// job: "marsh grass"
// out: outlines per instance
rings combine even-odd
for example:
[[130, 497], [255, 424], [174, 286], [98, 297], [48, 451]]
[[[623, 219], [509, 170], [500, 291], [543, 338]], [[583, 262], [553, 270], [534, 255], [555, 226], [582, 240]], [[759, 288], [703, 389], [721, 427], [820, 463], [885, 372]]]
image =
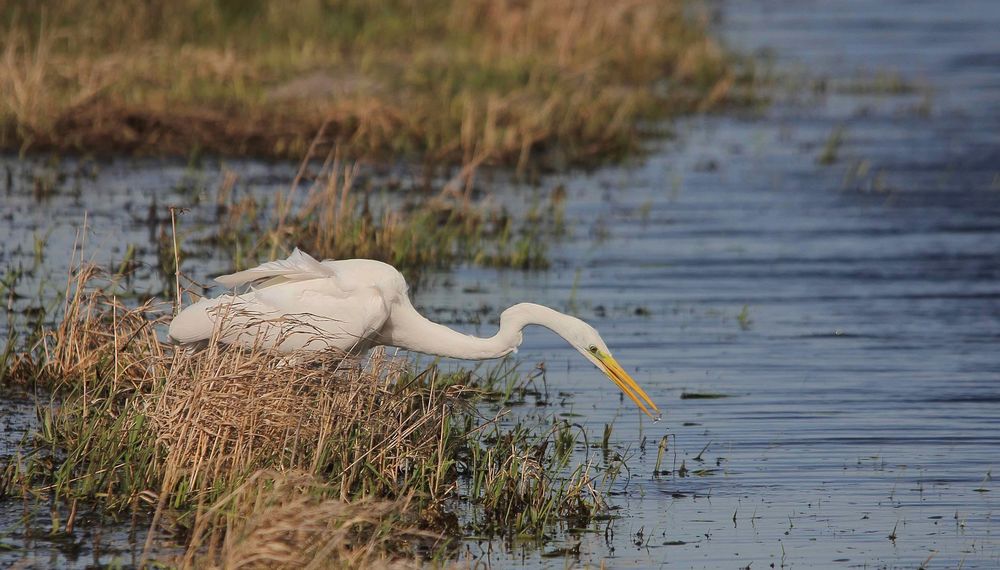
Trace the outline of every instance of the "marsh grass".
[[[369, 258], [387, 262], [415, 279], [426, 269], [444, 269], [461, 262], [489, 266], [534, 269], [548, 267], [545, 243], [564, 232], [563, 210], [565, 190], [555, 189], [547, 200], [533, 202], [523, 216], [514, 216], [503, 209], [491, 207], [485, 199], [472, 197], [475, 166], [471, 164], [437, 191], [424, 190], [377, 192], [373, 187], [359, 188], [360, 168], [356, 163], [345, 163], [340, 157], [340, 147], [330, 148], [316, 173], [308, 173], [315, 149], [325, 132], [321, 128], [288, 191], [277, 194], [271, 207], [251, 195], [234, 196], [235, 174], [224, 176], [218, 195], [218, 229], [213, 241], [232, 252], [238, 268], [283, 255], [297, 246], [322, 259]], [[163, 239], [164, 250], [171, 245]]]
[[376, 354], [364, 366], [344, 360], [297, 365], [258, 354], [212, 349], [200, 353], [174, 352], [159, 342], [154, 325], [169, 314], [169, 307], [149, 303], [131, 311], [99, 290], [84, 288], [94, 275], [88, 270], [79, 273], [60, 326], [40, 340], [34, 354], [22, 354], [8, 375], [12, 381], [50, 387], [53, 399], [40, 407], [41, 427], [35, 452], [7, 467], [7, 492], [50, 497], [58, 501], [98, 500], [111, 511], [123, 511], [138, 502], [152, 503], [154, 524], [186, 537], [192, 553], [199, 550], [226, 526], [222, 511], [212, 506], [262, 469], [295, 470], [323, 479], [329, 495], [343, 501], [364, 495], [396, 500], [410, 493], [432, 498], [444, 494], [449, 467], [443, 461], [459, 440], [447, 438], [448, 406], [458, 404], [454, 393], [439, 394], [430, 374], [402, 381], [406, 371]]
[[569, 468], [576, 439], [575, 428], [563, 422], [558, 422], [541, 435], [522, 424], [516, 424], [509, 430], [502, 430], [498, 425], [468, 447], [466, 494], [482, 508], [475, 514], [481, 517], [474, 526], [477, 531], [508, 536], [540, 536], [546, 529], [560, 521], [583, 527], [607, 507], [604, 497], [617, 475], [599, 471], [591, 462], [576, 465], [566, 476], [565, 471]]
[[[418, 370], [377, 350], [364, 359], [310, 355], [309, 361], [210, 345], [202, 351], [180, 350], [161, 342], [157, 329], [172, 313], [170, 304], [153, 300], [134, 308], [123, 305], [95, 267], [81, 267], [68, 283], [60, 323], [30, 339], [30, 345], [4, 351], [4, 382], [30, 387], [39, 394], [37, 434], [0, 470], [0, 495], [50, 507], [52, 534], [70, 533], [83, 513], [142, 513], [149, 526], [143, 558], [174, 550], [159, 561], [182, 567], [298, 567], [406, 565], [452, 556], [452, 539], [465, 533], [539, 535], [562, 520], [582, 525], [604, 510], [602, 472], [589, 461], [577, 466], [570, 462], [578, 433], [563, 423], [541, 431], [480, 416], [475, 405], [481, 396], [504, 384], [506, 395], [517, 395], [512, 371], [443, 373], [435, 367]], [[471, 525], [458, 529], [455, 510], [473, 512]]]
[[0, 4], [0, 22], [5, 38], [0, 56], [0, 146], [7, 148], [140, 152], [186, 156], [194, 149], [216, 153], [281, 157], [301, 157], [319, 124], [329, 120], [332, 134], [355, 156], [418, 154], [431, 160], [504, 162], [522, 167], [542, 155], [558, 162], [604, 159], [637, 149], [644, 122], [746, 99], [746, 71], [706, 34], [706, 22], [678, 0], [577, 1], [403, 0], [380, 2], [297, 0], [290, 2], [204, 0], [154, 1], [138, 5], [97, 3], [93, 0], [44, 1]]
[[817, 164], [824, 166], [829, 166], [835, 164], [839, 158], [841, 149], [844, 143], [845, 133], [845, 129], [841, 124], [833, 130], [824, 143], [822, 150], [816, 160]]
[[417, 561], [386, 554], [413, 551], [413, 544], [434, 543], [441, 540], [440, 534], [419, 528], [417, 522], [400, 517], [411, 510], [411, 500], [385, 501], [361, 499], [349, 503], [330, 496], [329, 487], [314, 476], [301, 472], [258, 471], [214, 507], [227, 509], [226, 532], [217, 556], [197, 556], [193, 559], [195, 568], [215, 564], [225, 568], [328, 568], [332, 559], [344, 567], [390, 566], [396, 568], [419, 567]]

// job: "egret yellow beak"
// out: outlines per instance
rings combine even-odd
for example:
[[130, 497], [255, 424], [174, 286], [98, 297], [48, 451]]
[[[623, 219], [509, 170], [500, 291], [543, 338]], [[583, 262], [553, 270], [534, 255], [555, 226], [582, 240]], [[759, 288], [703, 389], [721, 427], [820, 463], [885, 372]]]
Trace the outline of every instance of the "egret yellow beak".
[[661, 414], [656, 406], [645, 392], [624, 370], [611, 355], [599, 352], [595, 355], [600, 367], [611, 380], [647, 415], [655, 421], [659, 419]]

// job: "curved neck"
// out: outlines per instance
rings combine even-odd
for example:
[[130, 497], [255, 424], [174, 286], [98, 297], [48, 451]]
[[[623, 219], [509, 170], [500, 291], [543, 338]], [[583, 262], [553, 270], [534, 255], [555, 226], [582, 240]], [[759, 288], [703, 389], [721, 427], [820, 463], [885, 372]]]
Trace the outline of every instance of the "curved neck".
[[502, 357], [516, 350], [522, 340], [522, 329], [531, 324], [543, 326], [562, 336], [563, 324], [574, 318], [544, 306], [527, 303], [516, 304], [501, 313], [499, 331], [491, 337], [483, 338], [464, 334], [433, 322], [419, 314], [410, 304], [393, 306], [390, 323], [383, 331], [382, 343], [405, 349], [444, 357], [476, 360]]

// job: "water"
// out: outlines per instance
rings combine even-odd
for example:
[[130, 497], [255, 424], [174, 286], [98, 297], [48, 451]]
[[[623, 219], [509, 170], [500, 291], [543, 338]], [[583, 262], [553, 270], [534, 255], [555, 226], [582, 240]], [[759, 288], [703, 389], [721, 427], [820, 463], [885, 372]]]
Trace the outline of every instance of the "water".
[[[559, 534], [550, 545], [469, 543], [469, 553], [494, 566], [565, 567], [566, 557], [545, 558], [543, 552], [580, 545], [570, 564], [622, 567], [871, 567], [990, 568], [1000, 566], [997, 486], [990, 476], [1000, 454], [1000, 110], [1000, 8], [988, 1], [960, 1], [946, 9], [931, 1], [848, 2], [727, 0], [716, 4], [722, 37], [745, 51], [772, 53], [779, 73], [827, 80], [825, 90], [776, 88], [776, 102], [760, 115], [703, 117], [676, 124], [677, 140], [662, 143], [641, 163], [548, 179], [542, 186], [566, 185], [572, 236], [551, 247], [552, 270], [532, 273], [465, 268], [434, 278], [415, 300], [426, 311], [470, 332], [492, 333], [491, 319], [507, 304], [529, 300], [576, 312], [598, 328], [616, 355], [666, 413], [660, 423], [646, 422], [600, 373], [545, 330], [528, 330], [520, 355], [529, 364], [545, 361], [549, 389], [573, 394], [543, 413], [565, 414], [599, 440], [605, 424], [613, 423], [612, 447], [625, 455], [632, 479], [619, 482], [611, 499], [619, 518], [580, 533]], [[98, 244], [150, 243], [144, 217], [153, 193], [161, 204], [192, 200], [177, 184], [189, 175], [182, 166], [127, 161], [105, 166], [81, 194]], [[60, 215], [78, 221], [81, 209], [66, 192], [38, 204], [20, 190], [6, 200], [2, 263], [32, 265], [32, 231], [54, 227], [49, 244], [72, 244], [72, 222], [50, 222]], [[291, 168], [234, 162], [250, 192], [285, 187]], [[672, 434], [664, 469], [706, 470], [699, 476], [653, 478], [658, 440]], [[41, 269], [22, 286], [35, 289], [42, 275], [62, 275], [66, 263], [51, 246]], [[844, 135], [832, 165], [819, 164], [826, 142], [839, 127]], [[885, 76], [900, 77], [910, 86], [901, 93], [872, 93]], [[225, 267], [219, 256], [185, 268], [199, 278]], [[494, 184], [496, 199], [515, 205], [524, 191]], [[168, 285], [150, 269], [138, 282], [152, 291]], [[207, 206], [184, 219], [187, 228], [209, 218]], [[682, 399], [684, 393], [726, 394], [720, 399]], [[216, 184], [212, 169], [201, 174]]]

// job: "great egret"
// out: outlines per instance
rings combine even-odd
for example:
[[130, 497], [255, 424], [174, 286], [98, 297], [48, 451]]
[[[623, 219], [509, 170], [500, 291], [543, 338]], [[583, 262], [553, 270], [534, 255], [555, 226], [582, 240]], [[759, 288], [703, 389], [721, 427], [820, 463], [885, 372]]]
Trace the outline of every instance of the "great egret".
[[245, 292], [202, 299], [182, 310], [171, 322], [168, 335], [180, 343], [196, 343], [216, 339], [226, 344], [273, 349], [283, 352], [337, 350], [347, 353], [360, 353], [376, 345], [385, 345], [438, 356], [474, 360], [498, 358], [515, 351], [522, 341], [522, 329], [529, 325], [541, 325], [559, 335], [603, 372], [645, 413], [656, 420], [659, 416], [659, 410], [649, 397], [619, 365], [596, 330], [581, 320], [537, 304], [523, 303], [514, 305], [501, 313], [499, 331], [488, 339], [463, 334], [426, 319], [415, 310], [408, 297], [406, 282], [398, 270], [382, 262], [364, 259], [318, 261], [297, 249], [287, 259], [265, 263], [254, 268], [218, 277], [217, 282], [233, 290], [249, 284]]

